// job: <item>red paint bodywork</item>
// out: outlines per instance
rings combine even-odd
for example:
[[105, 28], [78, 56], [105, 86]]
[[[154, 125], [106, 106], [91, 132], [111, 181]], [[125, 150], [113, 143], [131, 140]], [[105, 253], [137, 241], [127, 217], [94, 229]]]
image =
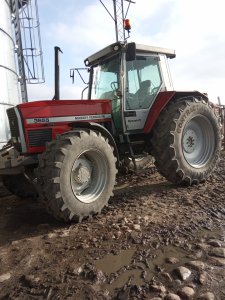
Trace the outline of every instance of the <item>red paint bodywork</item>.
[[[22, 119], [28, 153], [38, 153], [43, 152], [45, 148], [44, 146], [36, 147], [29, 147], [28, 132], [31, 130], [43, 130], [51, 128], [52, 130], [52, 139], [55, 139], [57, 135], [69, 131], [75, 127], [71, 124], [83, 122], [90, 122], [87, 120], [62, 121], [55, 123], [42, 121], [41, 123], [33, 124], [28, 124], [25, 119], [39, 118], [64, 117], [99, 115], [104, 114], [110, 115], [110, 117], [101, 119], [97, 118], [89, 121], [99, 123], [108, 122], [112, 122], [111, 112], [112, 114], [112, 101], [104, 99], [99, 100], [64, 100], [42, 101], [38, 101], [20, 104], [18, 106]], [[144, 133], [147, 134], [151, 131], [161, 112], [168, 103], [175, 97], [193, 96], [204, 97], [207, 101], [207, 97], [197, 91], [189, 92], [183, 92], [170, 91], [166, 92], [160, 92], [157, 97], [150, 110], [144, 127]]]
[[144, 133], [149, 133], [153, 127], [159, 115], [163, 109], [171, 99], [175, 96], [176, 92], [174, 91], [170, 91], [166, 92], [163, 92], [159, 93], [156, 99], [151, 108], [147, 119], [144, 128]]
[[164, 107], [174, 98], [179, 99], [181, 99], [185, 97], [194, 97], [204, 99], [204, 101], [208, 102], [208, 96], [197, 91], [168, 91], [166, 92], [160, 92], [151, 108], [147, 119], [144, 128], [144, 133], [149, 133], [154, 125]]
[[[104, 114], [111, 114], [112, 108], [111, 104], [111, 100], [54, 100], [50, 101], [38, 101], [26, 103], [19, 104], [18, 106], [22, 119], [25, 134], [25, 138], [27, 146], [28, 146], [27, 151], [29, 153], [36, 153], [44, 151], [44, 147], [29, 147], [28, 134], [28, 130], [36, 130], [40, 129], [43, 130], [51, 128], [52, 130], [52, 139], [55, 139], [57, 135], [68, 131], [72, 129], [72, 122], [59, 122], [61, 123], [44, 122], [37, 124], [27, 124], [26, 119], [39, 118], [61, 117], [70, 116], [84, 116]], [[90, 120], [92, 122], [104, 122], [111, 121], [111, 118], [105, 119]], [[82, 123], [82, 120], [78, 121]]]

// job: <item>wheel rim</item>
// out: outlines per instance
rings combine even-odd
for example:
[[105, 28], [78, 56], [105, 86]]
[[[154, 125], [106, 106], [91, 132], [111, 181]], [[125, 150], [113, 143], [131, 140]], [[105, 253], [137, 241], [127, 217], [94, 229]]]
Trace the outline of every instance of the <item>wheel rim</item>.
[[191, 119], [187, 125], [185, 126], [182, 138], [182, 144], [184, 156], [187, 162], [192, 166], [196, 168], [200, 168], [204, 166], [211, 158], [214, 152], [215, 144], [215, 139], [213, 127], [209, 120], [203, 116], [196, 116], [195, 118]]
[[107, 161], [104, 155], [98, 151], [94, 150], [89, 150], [82, 153], [75, 161], [71, 170], [70, 178], [71, 186], [73, 192], [76, 198], [80, 201], [84, 203], [90, 203], [95, 201], [100, 195], [104, 189], [107, 183], [108, 177], [108, 168]]

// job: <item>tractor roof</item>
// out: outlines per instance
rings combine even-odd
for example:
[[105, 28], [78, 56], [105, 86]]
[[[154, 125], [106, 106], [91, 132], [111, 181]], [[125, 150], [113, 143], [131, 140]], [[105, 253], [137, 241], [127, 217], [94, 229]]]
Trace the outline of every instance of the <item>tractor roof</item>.
[[[121, 51], [121, 49], [126, 47], [126, 44], [125, 44], [118, 42], [110, 45], [104, 48], [85, 59], [84, 62], [86, 66], [89, 66], [97, 64], [102, 60], [107, 58], [114, 54], [115, 54]], [[169, 58], [173, 58], [177, 55], [175, 55], [175, 50], [152, 46], [145, 45], [141, 44], [135, 44], [136, 46], [136, 50], [139, 52], [149, 54], [163, 54], [167, 56]]]
[[171, 49], [163, 48], [161, 47], [151, 46], [140, 44], [136, 44], [136, 49], [141, 52], [147, 53], [158, 54], [163, 54], [167, 56], [169, 58], [175, 58], [176, 54], [175, 55], [175, 50]]

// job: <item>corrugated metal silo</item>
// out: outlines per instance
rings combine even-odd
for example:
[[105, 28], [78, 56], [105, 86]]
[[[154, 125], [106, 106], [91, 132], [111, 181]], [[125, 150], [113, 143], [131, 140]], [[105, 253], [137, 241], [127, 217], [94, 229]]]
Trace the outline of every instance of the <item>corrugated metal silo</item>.
[[1, 121], [0, 130], [0, 149], [9, 140], [10, 134], [7, 116], [6, 109], [17, 104], [21, 102], [21, 98], [18, 85], [18, 77], [16, 69], [15, 56], [15, 47], [13, 38], [11, 9], [10, 8], [10, 0], [1, 0], [0, 3], [0, 123]]

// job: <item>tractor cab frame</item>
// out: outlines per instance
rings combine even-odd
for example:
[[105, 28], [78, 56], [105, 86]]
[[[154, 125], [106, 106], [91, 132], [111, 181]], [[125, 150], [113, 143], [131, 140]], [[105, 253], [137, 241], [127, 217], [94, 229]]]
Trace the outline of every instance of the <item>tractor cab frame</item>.
[[121, 43], [115, 43], [88, 57], [85, 61], [86, 66], [90, 67], [90, 74], [88, 99], [112, 99], [112, 115], [115, 125], [116, 133], [129, 134], [133, 132], [143, 132], [150, 110], [159, 93], [173, 90], [172, 82], [168, 65], [168, 58], [174, 58], [176, 54], [174, 50], [132, 43], [125, 44]]

